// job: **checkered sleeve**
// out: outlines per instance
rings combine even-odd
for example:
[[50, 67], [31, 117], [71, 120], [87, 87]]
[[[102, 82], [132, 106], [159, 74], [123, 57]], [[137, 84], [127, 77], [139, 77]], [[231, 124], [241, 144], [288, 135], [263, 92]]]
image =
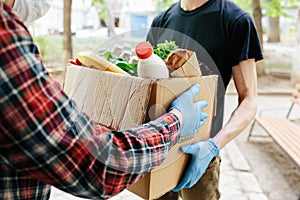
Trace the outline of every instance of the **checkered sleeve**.
[[76, 196], [97, 199], [106, 199], [118, 193], [140, 178], [154, 167], [162, 163], [169, 149], [177, 142], [180, 123], [177, 117], [169, 112], [156, 120], [128, 130], [111, 131], [99, 125], [94, 124], [85, 114], [79, 111], [73, 101], [68, 98], [61, 88], [49, 75], [45, 69], [37, 48], [26, 28], [10, 8], [0, 2], [0, 116], [0, 198], [7, 199], [31, 199], [39, 197], [47, 199], [49, 195], [49, 184]]

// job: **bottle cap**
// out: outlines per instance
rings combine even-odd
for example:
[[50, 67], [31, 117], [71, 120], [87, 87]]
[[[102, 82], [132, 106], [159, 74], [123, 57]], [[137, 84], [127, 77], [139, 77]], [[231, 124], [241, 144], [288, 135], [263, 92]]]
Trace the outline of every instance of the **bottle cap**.
[[152, 47], [150, 43], [145, 41], [146, 42], [141, 42], [137, 44], [135, 51], [136, 51], [136, 54], [139, 58], [144, 59], [145, 59], [151, 56], [153, 52]]

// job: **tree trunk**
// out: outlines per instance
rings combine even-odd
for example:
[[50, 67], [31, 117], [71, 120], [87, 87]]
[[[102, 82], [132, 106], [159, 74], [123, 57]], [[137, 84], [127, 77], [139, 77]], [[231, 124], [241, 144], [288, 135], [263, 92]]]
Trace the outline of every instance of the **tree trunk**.
[[300, 52], [300, 6], [299, 4], [298, 12], [297, 27], [297, 31], [296, 42], [294, 54], [293, 67], [291, 74], [291, 84], [294, 85], [297, 83], [300, 83], [300, 56], [299, 58]]
[[66, 68], [68, 63], [68, 60], [72, 58], [72, 41], [71, 22], [71, 16], [72, 4], [72, 0], [64, 0], [64, 8], [63, 28], [64, 26], [63, 35], [63, 63], [64, 69], [63, 76], [64, 76], [66, 72]]
[[280, 42], [280, 18], [278, 17], [268, 17], [269, 21], [268, 30], [268, 42]]
[[[262, 19], [262, 13], [260, 4], [260, 0], [252, 0], [253, 15], [254, 19], [254, 20], [258, 34], [260, 41], [262, 50], [263, 52], [263, 36]], [[257, 74], [258, 76], [262, 76], [266, 74], [265, 72], [264, 65], [265, 67], [264, 61], [262, 61], [257, 63]]]
[[110, 5], [111, 3], [107, 0], [105, 0], [106, 7], [107, 13], [108, 19], [107, 17], [107, 22], [108, 36], [114, 36], [116, 35], [115, 28], [115, 22], [114, 17], [111, 12], [111, 5]]

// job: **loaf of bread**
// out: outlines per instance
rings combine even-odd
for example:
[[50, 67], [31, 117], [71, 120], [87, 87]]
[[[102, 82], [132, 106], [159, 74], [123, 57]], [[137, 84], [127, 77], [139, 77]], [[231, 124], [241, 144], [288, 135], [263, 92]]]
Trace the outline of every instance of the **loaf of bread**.
[[165, 62], [168, 68], [175, 70], [179, 68], [185, 64], [188, 59], [192, 56], [193, 52], [189, 50], [185, 49], [177, 49], [170, 53], [166, 59]]

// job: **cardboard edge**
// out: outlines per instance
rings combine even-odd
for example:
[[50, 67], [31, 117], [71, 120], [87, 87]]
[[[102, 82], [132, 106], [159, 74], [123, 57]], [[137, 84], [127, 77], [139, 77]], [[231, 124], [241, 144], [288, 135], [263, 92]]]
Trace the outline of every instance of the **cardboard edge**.
[[[127, 190], [132, 192], [134, 193], [140, 197], [144, 199], [147, 199], [150, 195], [150, 189], [149, 187], [145, 187], [141, 188], [139, 184], [143, 185], [145, 186], [149, 185], [146, 183], [149, 183], [151, 178], [151, 174], [150, 172], [146, 174], [142, 178], [138, 180], [127, 188]], [[136, 184], [137, 182], [138, 184]]]
[[[212, 114], [213, 112], [213, 116], [216, 116], [217, 112], [217, 98], [218, 86], [218, 82], [219, 76], [217, 75], [211, 75], [207, 76], [203, 76], [203, 79], [206, 84], [211, 84], [207, 82], [211, 82], [213, 81], [215, 85], [214, 92], [215, 95], [214, 100], [214, 104]], [[207, 77], [212, 77], [213, 79], [214, 80], [206, 78]]]

